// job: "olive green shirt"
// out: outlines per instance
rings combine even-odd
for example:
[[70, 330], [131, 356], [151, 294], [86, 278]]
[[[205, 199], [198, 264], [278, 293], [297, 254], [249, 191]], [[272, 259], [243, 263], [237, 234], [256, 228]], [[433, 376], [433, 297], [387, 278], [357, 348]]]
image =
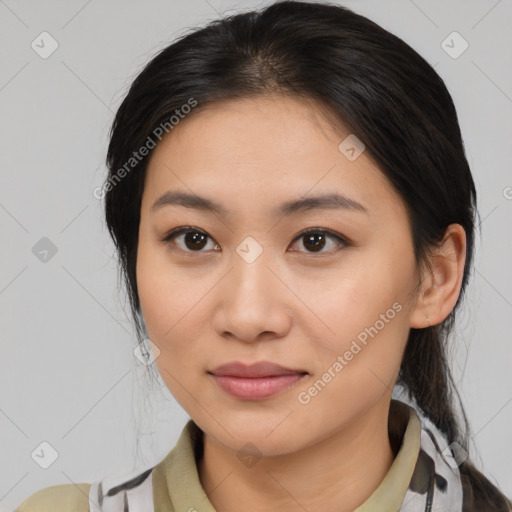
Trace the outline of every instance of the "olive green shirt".
[[[154, 512], [186, 512], [194, 509], [198, 512], [216, 512], [201, 485], [197, 468], [196, 455], [197, 443], [201, 440], [202, 430], [190, 419], [183, 429], [176, 445], [161, 462], [152, 469], [152, 487], [154, 507]], [[353, 512], [385, 512], [398, 511], [402, 504], [414, 471], [420, 448], [421, 423], [415, 411], [409, 407], [409, 418], [403, 436], [402, 443], [394, 460], [386, 475], [378, 487], [366, 501]], [[37, 491], [19, 505], [15, 512], [89, 512], [89, 492], [91, 484], [81, 483], [56, 485]]]

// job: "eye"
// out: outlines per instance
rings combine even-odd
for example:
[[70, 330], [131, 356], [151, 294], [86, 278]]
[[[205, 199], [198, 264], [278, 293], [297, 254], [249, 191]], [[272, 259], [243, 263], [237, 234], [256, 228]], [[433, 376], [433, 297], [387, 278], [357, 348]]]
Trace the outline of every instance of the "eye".
[[335, 240], [335, 244], [334, 251], [342, 246], [348, 246], [350, 242], [346, 238], [330, 230], [318, 228], [310, 228], [300, 233], [294, 240], [294, 241], [303, 239], [303, 246], [311, 250], [306, 251], [312, 253], [327, 252], [331, 251], [321, 251], [326, 245], [326, 239]]
[[[205, 252], [200, 250], [206, 246], [206, 240], [210, 237], [203, 231], [190, 226], [174, 229], [166, 235], [162, 241], [163, 242], [168, 243], [172, 240], [177, 239], [180, 235], [185, 235], [183, 242], [185, 244], [185, 248], [181, 247], [177, 244], [180, 249], [189, 252]], [[215, 248], [220, 247], [216, 243]]]
[[[185, 226], [173, 230], [167, 234], [161, 241], [167, 243], [173, 242], [180, 249], [186, 252], [205, 252], [201, 250], [207, 245], [207, 239], [214, 240], [203, 231], [197, 228], [190, 226]], [[307, 248], [310, 253], [330, 252], [323, 250], [326, 245], [326, 240], [330, 239], [335, 241], [334, 250], [341, 247], [350, 245], [348, 239], [330, 230], [318, 228], [309, 228], [295, 237], [292, 244], [298, 240], [303, 239], [303, 246]], [[182, 244], [175, 242], [176, 239], [180, 243], [179, 237], [183, 235], [185, 239], [181, 240]], [[215, 244], [213, 249], [220, 249], [219, 245]], [[300, 251], [291, 251], [294, 252], [302, 252]]]

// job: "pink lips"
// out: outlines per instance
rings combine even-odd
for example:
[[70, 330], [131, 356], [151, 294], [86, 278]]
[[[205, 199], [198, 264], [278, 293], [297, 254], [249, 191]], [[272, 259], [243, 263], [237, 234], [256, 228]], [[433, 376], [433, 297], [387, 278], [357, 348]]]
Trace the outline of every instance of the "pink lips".
[[220, 387], [229, 394], [237, 398], [245, 400], [259, 400], [267, 398], [292, 387], [308, 373], [304, 370], [300, 369], [291, 369], [269, 362], [264, 361], [249, 365], [245, 365], [239, 362], [234, 362], [222, 365], [209, 372]]

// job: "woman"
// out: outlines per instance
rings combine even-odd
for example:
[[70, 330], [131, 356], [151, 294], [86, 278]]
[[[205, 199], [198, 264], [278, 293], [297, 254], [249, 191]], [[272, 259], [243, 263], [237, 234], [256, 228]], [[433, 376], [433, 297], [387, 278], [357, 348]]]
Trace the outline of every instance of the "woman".
[[476, 191], [464, 150], [455, 108], [444, 83], [428, 63], [400, 39], [365, 18], [339, 6], [291, 1], [219, 20], [180, 39], [159, 53], [136, 78], [114, 119], [107, 159], [109, 175], [105, 184], [106, 222], [117, 248], [140, 342], [149, 337], [158, 369], [169, 390], [191, 417], [174, 448], [161, 463], [116, 482], [49, 487], [29, 497], [17, 511], [271, 511], [510, 511], [510, 501], [469, 462], [465, 415], [460, 422], [451, 396], [455, 393], [444, 348], [470, 275], [474, 246]]

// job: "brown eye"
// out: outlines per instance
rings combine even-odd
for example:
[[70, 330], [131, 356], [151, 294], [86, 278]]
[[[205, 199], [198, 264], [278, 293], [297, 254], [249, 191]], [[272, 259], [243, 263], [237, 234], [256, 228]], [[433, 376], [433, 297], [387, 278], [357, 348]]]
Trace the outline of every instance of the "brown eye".
[[[335, 240], [334, 248], [335, 250], [341, 246], [345, 246], [349, 245], [347, 240], [343, 237], [329, 230], [325, 230], [316, 228], [309, 229], [299, 234], [294, 241], [298, 240], [302, 240], [303, 245], [307, 250], [306, 252], [314, 253], [329, 252], [329, 248], [328, 239]], [[327, 246], [328, 248], [325, 252], [323, 249]]]
[[[189, 252], [205, 252], [201, 250], [207, 245], [207, 241], [210, 237], [202, 231], [192, 227], [183, 227], [168, 233], [162, 241], [167, 243], [172, 240], [179, 248]], [[184, 238], [180, 241], [178, 237], [184, 234]], [[174, 242], [176, 238], [181, 244]], [[214, 246], [218, 248], [218, 245]]]
[[[329, 230], [317, 228], [311, 228], [297, 235], [293, 242], [301, 240], [307, 251], [291, 251], [294, 252], [304, 252], [312, 254], [319, 253], [329, 253], [343, 247], [350, 245], [349, 241], [344, 237]], [[213, 239], [203, 231], [190, 226], [174, 229], [163, 238], [162, 242], [167, 243], [171, 243], [184, 252], [193, 253], [207, 252], [203, 250], [208, 244], [209, 238], [213, 243]], [[221, 247], [215, 243], [210, 249], [218, 249]]]
[[198, 249], [203, 249], [206, 244], [206, 240], [207, 236], [201, 233], [195, 232], [186, 232], [184, 239], [184, 243], [189, 249], [193, 250]]

